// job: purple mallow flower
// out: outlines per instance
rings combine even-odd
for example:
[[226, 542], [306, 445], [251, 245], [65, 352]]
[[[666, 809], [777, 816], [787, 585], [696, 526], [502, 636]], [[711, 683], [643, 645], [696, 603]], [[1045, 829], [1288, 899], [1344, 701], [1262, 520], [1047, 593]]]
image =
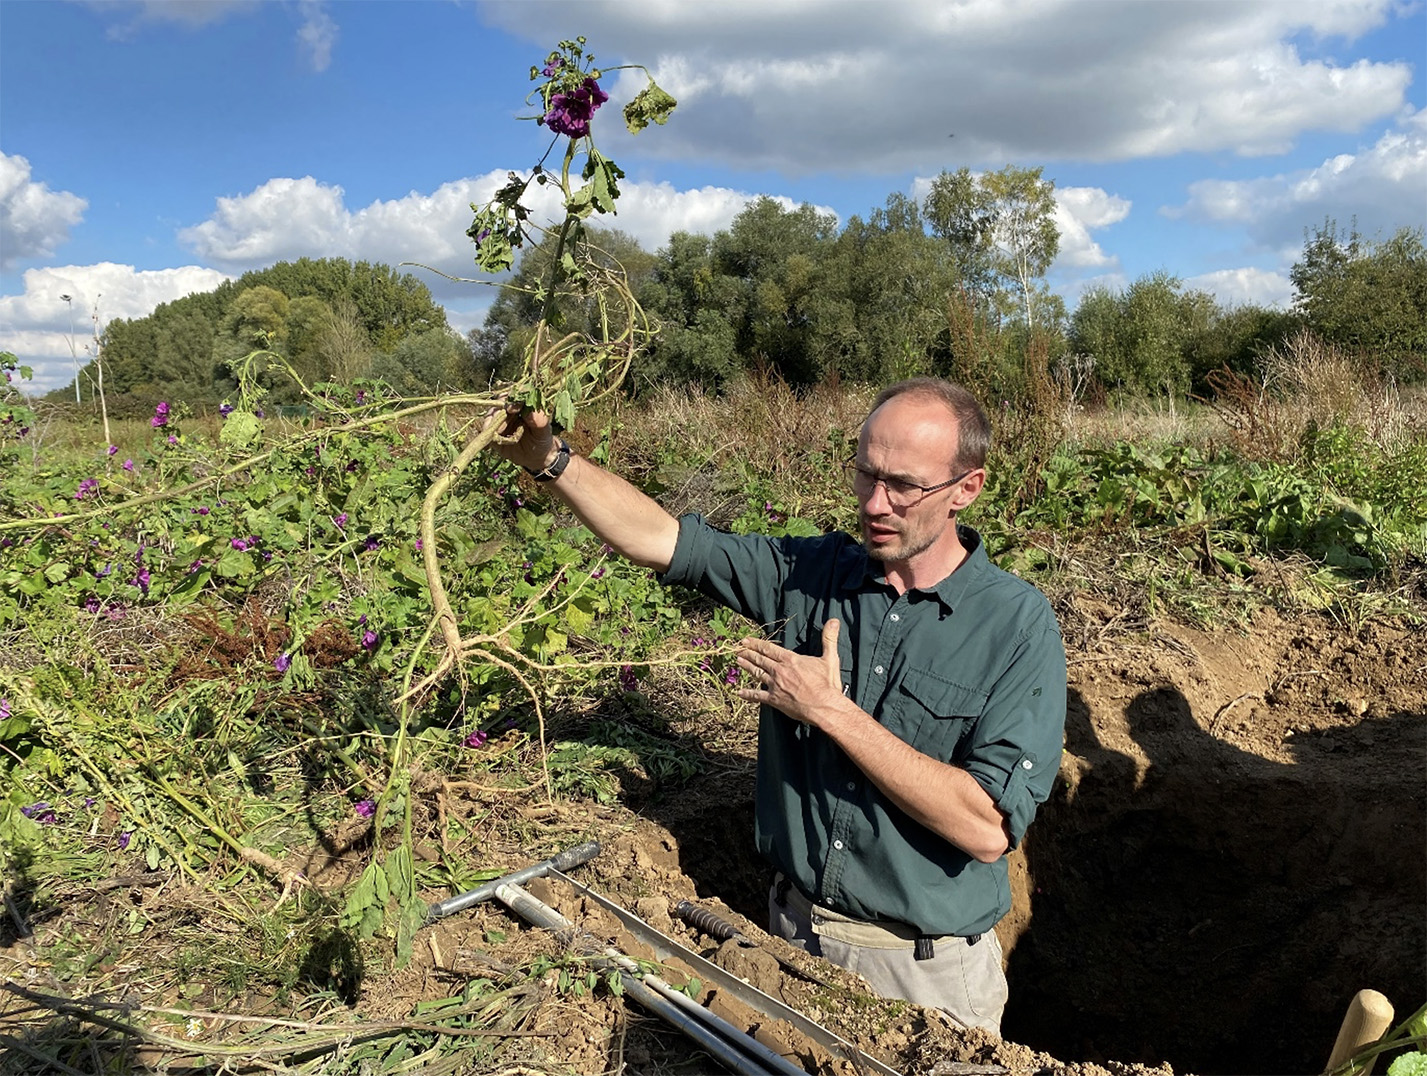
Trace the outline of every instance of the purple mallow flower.
[[738, 666], [730, 666], [725, 676], [725, 682], [730, 686], [735, 686], [740, 679], [741, 671]]
[[166, 401], [161, 401], [156, 405], [154, 417], [151, 420], [151, 425], [154, 429], [165, 427], [168, 422], [170, 407]]
[[148, 595], [150, 589], [151, 577], [150, 570], [144, 567], [140, 567], [131, 584], [139, 589], [144, 596]]
[[289, 669], [291, 662], [289, 655], [284, 653], [278, 655], [274, 662], [274, 668], [280, 673], [284, 673]]
[[226, 401], [219, 405], [219, 412], [221, 416], [225, 418], [236, 409], [231, 404]]
[[82, 479], [73, 497], [79, 501], [83, 500], [90, 494], [97, 492], [99, 485], [97, 478], [90, 478]]
[[243, 538], [236, 538], [230, 539], [230, 545], [234, 550], [241, 551], [246, 551], [249, 547], [247, 540]]
[[0, 698], [0, 721], [7, 720], [11, 715], [11, 705], [8, 698]]
[[573, 138], [581, 138], [588, 135], [593, 114], [609, 98], [594, 79], [587, 77], [579, 88], [568, 93], [556, 93], [551, 96], [549, 110], [540, 120], [555, 133]]
[[355, 804], [354, 809], [357, 814], [364, 818], [372, 818], [375, 812], [375, 802], [370, 799], [366, 799]]
[[333, 522], [339, 530], [344, 530], [349, 518], [347, 513], [343, 512], [333, 518]]
[[463, 741], [466, 746], [471, 747], [480, 747], [488, 740], [489, 734], [483, 730], [476, 730], [468, 735]]
[[132, 836], [132, 832], [126, 831], [120, 834], [118, 839], [117, 846], [120, 851], [127, 849]]
[[107, 455], [112, 457], [117, 454], [119, 450], [117, 445], [110, 444], [107, 450]]
[[637, 688], [638, 679], [631, 665], [626, 665], [621, 666], [618, 676], [619, 685], [624, 692], [634, 692]]
[[380, 549], [380, 541], [375, 537], [370, 536], [366, 539], [365, 548], [368, 552], [373, 552]]
[[375, 649], [379, 639], [378, 634], [371, 630], [366, 630], [363, 634], [361, 644], [364, 649], [371, 651]]
[[122, 465], [122, 466], [125, 471], [132, 472], [135, 466], [132, 459], [126, 459]]
[[58, 818], [53, 808], [47, 802], [41, 801], [34, 804], [21, 807], [21, 811], [24, 816], [42, 825], [58, 823]]

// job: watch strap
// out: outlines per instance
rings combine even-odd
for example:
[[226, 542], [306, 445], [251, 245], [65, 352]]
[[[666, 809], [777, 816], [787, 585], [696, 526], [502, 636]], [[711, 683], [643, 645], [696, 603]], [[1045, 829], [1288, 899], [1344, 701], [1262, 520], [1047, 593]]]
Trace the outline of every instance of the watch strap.
[[562, 439], [557, 439], [557, 453], [554, 459], [544, 469], [539, 471], [527, 470], [537, 482], [546, 482], [551, 481], [559, 477], [569, 465], [571, 454], [568, 443]]

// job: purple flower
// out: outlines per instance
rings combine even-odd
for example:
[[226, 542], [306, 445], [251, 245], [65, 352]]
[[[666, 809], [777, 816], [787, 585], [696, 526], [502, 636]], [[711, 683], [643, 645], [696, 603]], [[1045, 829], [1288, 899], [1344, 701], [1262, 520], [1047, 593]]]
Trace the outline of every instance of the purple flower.
[[618, 676], [618, 681], [622, 690], [626, 692], [632, 692], [637, 689], [638, 679], [631, 665], [626, 664], [621, 667]]
[[582, 138], [589, 134], [590, 122], [595, 111], [609, 99], [593, 78], [587, 77], [579, 88], [569, 93], [556, 93], [551, 96], [549, 110], [540, 120], [555, 133], [573, 138]]
[[126, 615], [126, 611], [123, 605], [119, 604], [108, 606], [104, 613], [111, 621], [116, 622], [123, 619]]
[[699, 669], [704, 672], [711, 672], [711, 665], [708, 658], [704, 658], [699, 664]]
[[91, 614], [97, 614], [101, 608], [101, 604], [98, 598], [94, 596], [90, 596], [86, 600], [84, 604], [85, 611]]
[[370, 536], [366, 539], [365, 546], [366, 551], [373, 552], [380, 549], [380, 541], [375, 537]]
[[740, 678], [741, 671], [739, 667], [735, 665], [729, 668], [725, 676], [725, 681], [729, 686], [733, 686], [737, 684]]
[[373, 630], [368, 630], [363, 633], [361, 643], [362, 647], [369, 651], [374, 650], [378, 642], [379, 637]]
[[82, 480], [79, 485], [74, 496], [76, 500], [80, 501], [84, 500], [87, 495], [97, 492], [99, 485], [96, 479], [91, 477]]
[[132, 836], [132, 831], [125, 831], [120, 834], [118, 839], [117, 846], [120, 851], [127, 849]]
[[248, 549], [248, 544], [246, 540], [242, 538], [234, 538], [230, 540], [230, 545], [234, 550], [245, 551]]
[[234, 407], [226, 401], [224, 401], [219, 408], [220, 415], [225, 418], [234, 411]]
[[131, 584], [139, 589], [142, 595], [147, 596], [150, 589], [151, 575], [149, 569], [141, 567], [132, 581], [131, 579]]
[[170, 407], [166, 401], [161, 401], [156, 405], [154, 417], [151, 420], [151, 427], [156, 429], [167, 426]]
[[170, 434], [167, 439], [167, 444], [174, 445], [178, 443], [178, 439], [177, 436]]
[[126, 459], [122, 465], [122, 466], [125, 471], [132, 472], [135, 466], [132, 459]]
[[558, 57], [551, 57], [541, 71], [542, 75], [548, 78], [553, 77], [559, 73], [565, 66], [565, 59]]
[[83, 802], [83, 806], [86, 810], [92, 808], [97, 801], [94, 797], [86, 797]]
[[206, 506], [200, 506], [192, 509], [192, 513], [207, 516], [211, 510]]
[[291, 662], [288, 654], [284, 653], [278, 655], [274, 662], [274, 668], [280, 673], [284, 673], [289, 669]]
[[419, 537], [415, 539], [414, 545], [415, 551], [421, 552], [423, 548], [423, 540]]
[[355, 804], [354, 809], [357, 814], [364, 818], [372, 818], [375, 812], [375, 802], [370, 799], [366, 799]]
[[103, 578], [112, 572], [113, 568], [112, 562], [105, 565], [101, 570], [95, 573], [96, 578]]
[[707, 645], [707, 640], [700, 636], [696, 636], [691, 640], [691, 645], [695, 647], [701, 647]]
[[204, 564], [204, 560], [200, 558], [192, 562], [188, 570], [188, 574], [194, 574], [201, 570]]
[[475, 748], [483, 745], [489, 739], [489, 734], [483, 730], [477, 730], [466, 736], [463, 742], [466, 746]]
[[57, 823], [58, 819], [56, 813], [47, 802], [41, 801], [34, 804], [21, 807], [21, 811], [24, 816], [32, 819], [41, 825]]
[[491, 234], [491, 228], [486, 228], [481, 230], [475, 238], [474, 242], [477, 247]]
[[348, 522], [348, 514], [344, 512], [333, 518], [333, 522], [339, 530], [343, 530]]
[[8, 698], [0, 698], [0, 721], [7, 720], [11, 717], [11, 705]]
[[359, 463], [355, 460], [351, 460], [345, 465], [344, 470], [347, 473], [356, 473], [359, 469]]
[[606, 574], [606, 570], [603, 566], [594, 570], [591, 574], [591, 579], [597, 579], [601, 578]]
[[366, 390], [357, 390], [355, 394], [355, 401], [358, 405], [365, 403], [366, 394]]
[[117, 454], [119, 450], [117, 445], [110, 444], [107, 450], [107, 455], [111, 457]]
[[254, 414], [257, 418], [261, 419], [265, 418], [265, 412], [261, 409], [255, 409]]

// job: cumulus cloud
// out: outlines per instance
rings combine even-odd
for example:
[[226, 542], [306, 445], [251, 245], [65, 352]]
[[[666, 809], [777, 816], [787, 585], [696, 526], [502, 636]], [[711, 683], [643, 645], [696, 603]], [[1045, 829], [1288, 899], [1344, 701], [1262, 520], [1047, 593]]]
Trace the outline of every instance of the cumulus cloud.
[[[1297, 41], [1351, 40], [1401, 13], [1397, 0], [1368, 0], [1292, 5], [1263, 0], [1228, 5], [1191, 2], [1122, 3], [1110, 18], [1088, 17], [1084, 5], [1068, 0], [906, 0], [893, 4], [854, 4], [839, 0], [726, 0], [722, 4], [631, 4], [613, 0], [587, 0], [579, 9], [581, 31], [595, 41], [619, 41], [621, 56], [600, 56], [604, 64], [628, 57], [649, 62], [660, 83], [681, 100], [678, 119], [649, 144], [650, 153], [801, 173], [826, 170], [889, 172], [1048, 159], [1106, 161], [1194, 152], [1281, 153], [1307, 130], [1354, 131], [1401, 108], [1413, 76], [1409, 63], [1360, 60], [1346, 65], [1300, 51]], [[484, 4], [485, 18], [544, 47], [553, 27], [566, 28], [571, 8], [557, 0]], [[620, 79], [621, 92], [632, 91], [641, 76], [631, 72]]]
[[35, 367], [35, 377], [28, 390], [40, 393], [65, 384], [73, 378], [72, 343], [81, 363], [87, 361], [85, 346], [93, 340], [96, 313], [100, 333], [113, 317], [133, 318], [146, 316], [159, 304], [197, 292], [211, 291], [228, 276], [216, 270], [194, 266], [140, 272], [132, 266], [106, 262], [93, 265], [51, 267], [27, 270], [23, 275], [23, 294], [0, 297], [0, 348], [10, 351]]
[[107, 33], [112, 40], [130, 40], [144, 23], [167, 23], [180, 25], [195, 29], [222, 21], [233, 15], [250, 12], [258, 7], [259, 0], [87, 0], [85, 6], [111, 20]]
[[1186, 279], [1182, 282], [1185, 290], [1199, 290], [1210, 292], [1221, 306], [1236, 306], [1250, 304], [1259, 306], [1285, 308], [1291, 305], [1294, 293], [1292, 281], [1284, 273], [1253, 267], [1214, 271]]
[[314, 71], [321, 73], [330, 66], [332, 53], [338, 34], [338, 26], [319, 0], [300, 0], [299, 10], [304, 20], [297, 34], [300, 50], [310, 63]]
[[1094, 187], [1067, 187], [1056, 189], [1055, 222], [1060, 234], [1060, 247], [1056, 262], [1057, 267], [1091, 268], [1100, 269], [1118, 266], [1118, 258], [1108, 254], [1090, 235], [1090, 231], [1117, 223], [1129, 216], [1131, 201]]
[[31, 163], [24, 157], [0, 153], [0, 253], [0, 264], [8, 269], [25, 259], [50, 256], [69, 236], [69, 230], [80, 222], [89, 202], [69, 192], [51, 190], [46, 183], [31, 180]]
[[1405, 226], [1423, 227], [1427, 220], [1427, 112], [1419, 111], [1409, 114], [1374, 143], [1356, 153], [1335, 155], [1312, 169], [1236, 181], [1204, 180], [1190, 184], [1188, 202], [1164, 212], [1220, 224], [1242, 227], [1258, 246], [1287, 254], [1301, 249], [1304, 227], [1314, 227], [1331, 215], [1345, 228], [1355, 216], [1359, 230], [1369, 237]]
[[[356, 209], [347, 208], [342, 187], [324, 184], [311, 177], [273, 179], [244, 195], [220, 198], [212, 217], [180, 232], [180, 240], [203, 261], [237, 272], [299, 257], [337, 256], [389, 263], [417, 262], [453, 276], [474, 275], [473, 250], [464, 233], [472, 220], [471, 204], [484, 205], [509, 178], [506, 171], [493, 171], [481, 176], [449, 182], [432, 193], [411, 192], [403, 198], [376, 202]], [[726, 227], [755, 195], [714, 185], [681, 192], [668, 183], [622, 183], [618, 215], [591, 220], [596, 226], [621, 229], [652, 251], [664, 245], [675, 230], [710, 233]], [[531, 187], [526, 200], [537, 223], [554, 221], [561, 210], [552, 187]], [[470, 290], [437, 277], [426, 280], [437, 297], [459, 297]], [[783, 205], [792, 208], [792, 200], [780, 198]]]

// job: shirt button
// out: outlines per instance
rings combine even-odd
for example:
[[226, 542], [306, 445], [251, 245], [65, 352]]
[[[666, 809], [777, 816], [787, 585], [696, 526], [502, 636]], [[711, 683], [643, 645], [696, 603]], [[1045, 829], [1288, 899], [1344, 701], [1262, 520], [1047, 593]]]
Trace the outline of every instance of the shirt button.
[[846, 784], [846, 789], [850, 792], [855, 791], [857, 786], [855, 781], [849, 780]]
[[880, 675], [884, 673], [884, 667], [881, 665], [877, 665], [874, 670], [876, 674]]
[[900, 618], [899, 614], [893, 613], [890, 615], [890, 619], [894, 622], [899, 622]]
[[840, 850], [844, 847], [843, 843], [840, 839], [838, 840], [834, 840], [833, 845], [834, 849]]
[[1021, 764], [1023, 768], [1028, 770], [1033, 768], [1033, 763], [1028, 759], [1023, 761]]

